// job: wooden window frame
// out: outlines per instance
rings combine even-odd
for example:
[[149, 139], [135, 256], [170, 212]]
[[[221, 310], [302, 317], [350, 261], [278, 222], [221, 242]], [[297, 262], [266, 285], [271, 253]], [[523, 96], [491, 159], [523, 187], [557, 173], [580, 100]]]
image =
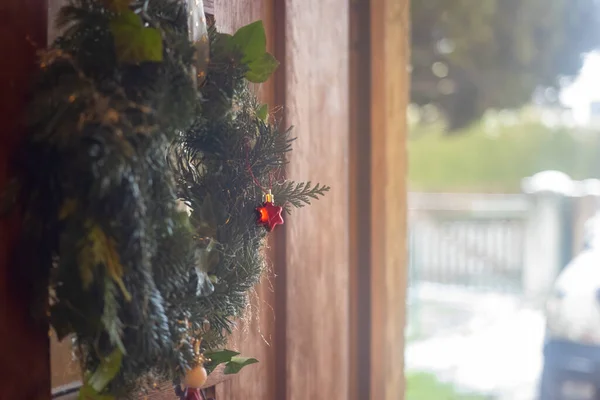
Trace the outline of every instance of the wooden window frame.
[[350, 192], [351, 212], [350, 224], [351, 260], [350, 301], [351, 313], [350, 378], [352, 399], [398, 400], [404, 398], [404, 337], [407, 272], [407, 198], [407, 152], [406, 148], [407, 128], [406, 114], [409, 89], [409, 0], [354, 0], [352, 4], [350, 19], [351, 33], [350, 72], [351, 84]]

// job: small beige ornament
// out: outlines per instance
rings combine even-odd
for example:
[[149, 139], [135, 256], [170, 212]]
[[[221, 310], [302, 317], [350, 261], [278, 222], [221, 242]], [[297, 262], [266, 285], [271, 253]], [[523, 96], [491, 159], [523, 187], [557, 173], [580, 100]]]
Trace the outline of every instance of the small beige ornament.
[[200, 388], [206, 383], [208, 376], [207, 372], [203, 365], [197, 365], [197, 366], [188, 371], [187, 371], [184, 382], [185, 386], [189, 388]]
[[208, 376], [207, 370], [204, 367], [204, 363], [210, 361], [202, 354], [201, 349], [201, 345], [202, 339], [197, 337], [194, 344], [194, 352], [196, 356], [197, 361], [197, 365], [191, 369], [187, 371], [184, 380], [184, 385], [189, 389], [196, 389], [202, 387], [206, 383]]

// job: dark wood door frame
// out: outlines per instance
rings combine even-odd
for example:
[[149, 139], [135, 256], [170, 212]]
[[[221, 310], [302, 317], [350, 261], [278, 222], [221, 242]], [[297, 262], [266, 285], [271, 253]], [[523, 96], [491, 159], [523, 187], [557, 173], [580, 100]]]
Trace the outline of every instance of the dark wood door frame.
[[[30, 308], [32, 293], [31, 277], [23, 276], [14, 258], [14, 250], [20, 233], [21, 219], [18, 210], [0, 221], [0, 399], [47, 400], [50, 396], [50, 382], [48, 336], [48, 326], [43, 324], [34, 324]], [[0, 190], [4, 189], [13, 175], [11, 160], [24, 133], [24, 112], [28, 99], [28, 92], [36, 67], [36, 51], [46, 46], [46, 36], [47, 4], [45, 0], [3, 0], [0, 4], [0, 54], [4, 55], [0, 71], [0, 118], [2, 122], [0, 137]]]
[[351, 392], [353, 400], [373, 399], [382, 400], [397, 400], [404, 398], [404, 340], [407, 250], [406, 241], [406, 180], [407, 164], [406, 141], [406, 111], [408, 103], [409, 31], [409, 0], [353, 0], [350, 19], [351, 34], [351, 148], [350, 175], [351, 289], [350, 293], [351, 315]]

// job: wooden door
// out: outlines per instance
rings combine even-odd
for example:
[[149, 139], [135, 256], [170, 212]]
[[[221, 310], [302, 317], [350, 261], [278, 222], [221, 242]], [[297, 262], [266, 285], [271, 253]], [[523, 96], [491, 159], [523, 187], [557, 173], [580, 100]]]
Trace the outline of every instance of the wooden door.
[[[285, 225], [275, 232], [270, 248], [272, 271], [257, 288], [247, 321], [241, 323], [229, 346], [261, 361], [215, 387], [216, 400], [319, 400], [372, 399], [397, 400], [403, 397], [403, 341], [405, 270], [405, 115], [407, 96], [408, 0], [215, 0], [212, 10], [220, 30], [230, 32], [248, 23], [262, 18], [267, 29], [270, 50], [282, 63], [274, 78], [256, 89], [264, 102], [284, 108], [280, 112], [284, 125], [294, 125], [297, 138], [286, 174], [292, 179], [318, 181], [332, 186], [332, 191], [322, 200], [288, 218]], [[0, 359], [0, 399], [47, 399], [49, 390], [46, 330], [22, 324], [26, 312], [21, 305], [28, 294], [13, 294], [0, 304], [0, 347], [12, 348], [8, 358]], [[12, 139], [18, 137], [16, 113], [22, 109], [35, 49], [22, 47], [17, 51], [0, 38], [2, 51], [17, 55], [10, 58], [8, 75], [2, 75], [0, 85], [16, 84], [14, 94], [1, 93], [0, 114]], [[44, 43], [46, 3], [39, 0], [4, 0], [0, 13], [5, 18], [3, 39], [17, 32]], [[7, 238], [16, 232], [18, 220], [12, 226], [2, 225], [0, 247], [0, 292], [5, 296], [10, 279], [5, 274], [12, 268], [5, 257], [11, 245]], [[68, 349], [55, 344], [53, 380], [64, 384], [74, 377], [61, 371]], [[0, 148], [0, 155], [5, 158], [14, 150], [15, 140], [6, 138]], [[175, 399], [167, 382], [163, 390], [149, 397], [155, 399]], [[11, 325], [28, 332], [20, 338], [1, 327]], [[0, 159], [0, 183], [6, 182], [5, 159]], [[26, 396], [13, 396], [21, 386], [27, 386]], [[63, 0], [50, 0], [52, 14]], [[34, 365], [28, 377], [25, 365]], [[18, 352], [27, 352], [21, 359]]]
[[318, 181], [332, 185], [332, 190], [326, 197], [309, 208], [297, 211], [276, 234], [272, 246], [271, 256], [273, 271], [258, 289], [255, 304], [259, 319], [251, 320], [249, 333], [238, 332], [235, 338], [242, 352], [260, 358], [261, 364], [218, 386], [217, 399], [263, 400], [268, 399], [347, 399], [349, 371], [349, 317], [348, 178], [349, 119], [348, 94], [348, 19], [349, 13], [347, 0], [276, 1], [216, 0], [215, 17], [220, 28], [230, 32], [256, 19], [262, 19], [267, 27], [271, 49], [282, 64], [273, 79], [259, 89], [264, 100], [274, 106], [283, 106], [282, 118], [285, 125], [294, 125], [297, 138], [287, 171], [289, 178]]

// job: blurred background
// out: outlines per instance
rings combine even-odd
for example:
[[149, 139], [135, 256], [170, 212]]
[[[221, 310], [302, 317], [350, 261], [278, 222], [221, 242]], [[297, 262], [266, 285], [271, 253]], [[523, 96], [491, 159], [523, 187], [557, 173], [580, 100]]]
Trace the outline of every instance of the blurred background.
[[[582, 261], [582, 254], [597, 254], [587, 231], [600, 203], [600, 157], [600, 3], [595, 0], [416, 0], [412, 1], [412, 66], [409, 154], [409, 197], [410, 277], [406, 355], [407, 377], [407, 400], [583, 400], [600, 398], [600, 357], [594, 351], [600, 348], [600, 329], [592, 331], [600, 322], [600, 280], [595, 272], [600, 269], [600, 257], [587, 257], [572, 274], [580, 277], [557, 289], [557, 280], [574, 258]], [[550, 318], [558, 319], [568, 328], [556, 330]], [[560, 312], [548, 310], [548, 300], [554, 300]]]

